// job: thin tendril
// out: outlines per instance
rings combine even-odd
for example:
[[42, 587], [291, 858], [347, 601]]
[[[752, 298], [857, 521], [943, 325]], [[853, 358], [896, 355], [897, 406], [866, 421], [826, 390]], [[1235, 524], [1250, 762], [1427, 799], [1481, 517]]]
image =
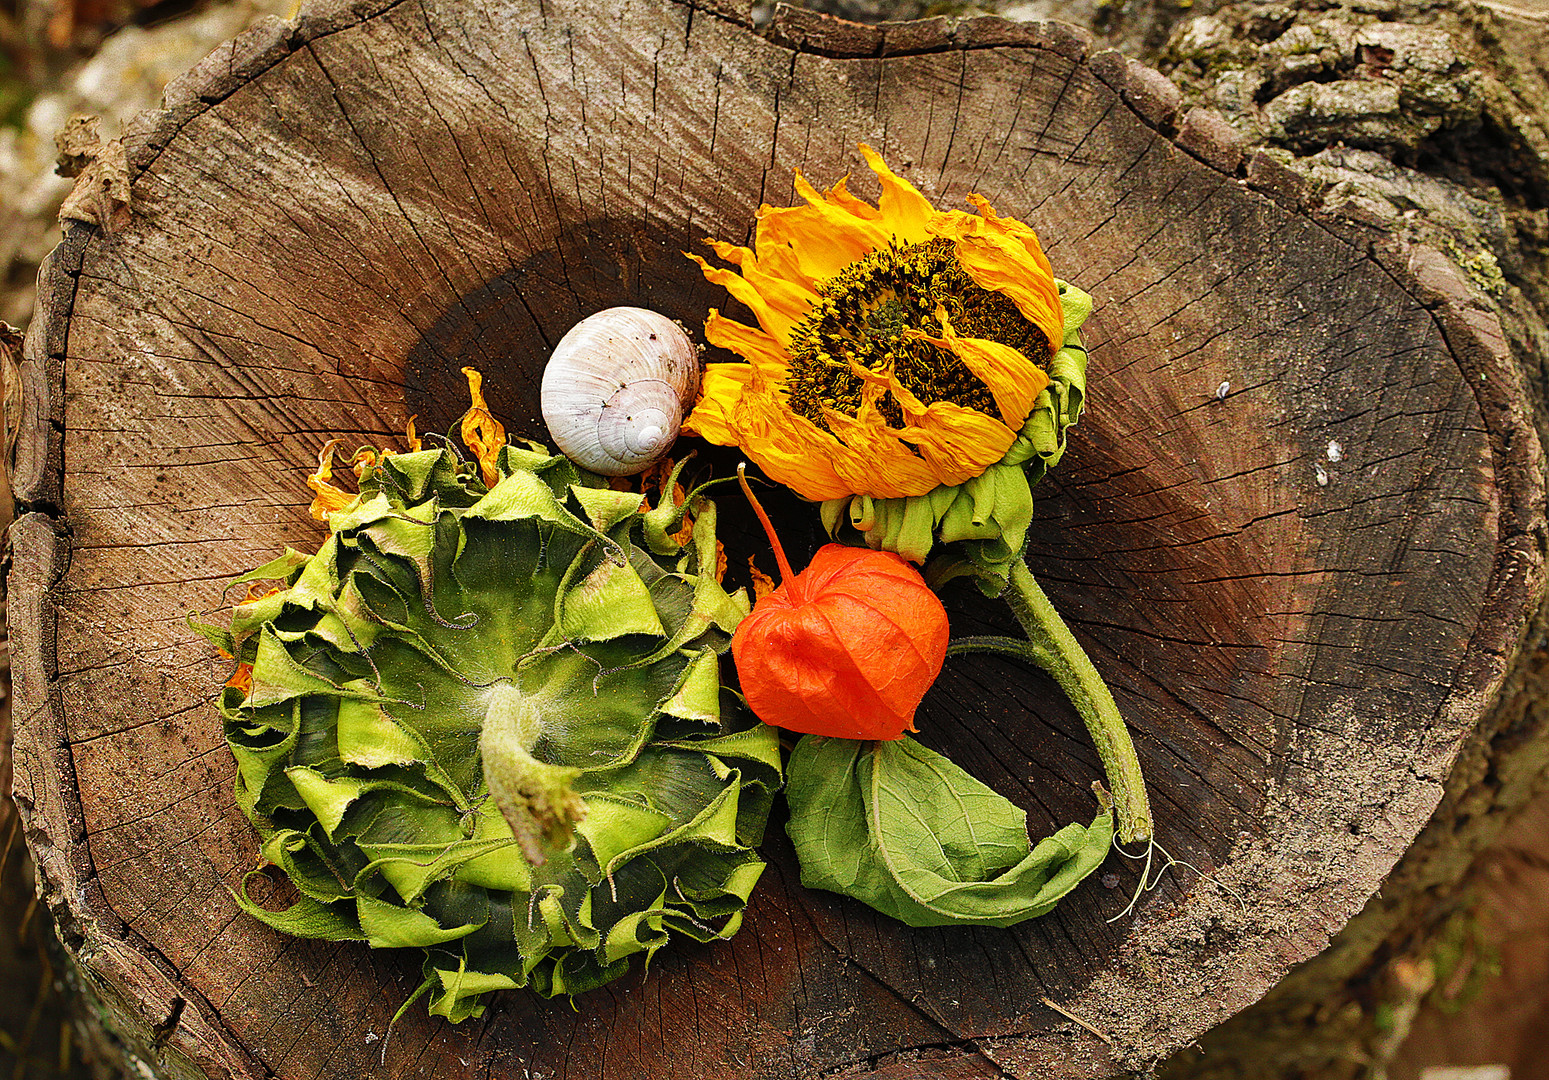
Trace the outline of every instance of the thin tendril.
[[[459, 630], [470, 629], [480, 621], [476, 612], [466, 612], [449, 621], [441, 617], [435, 610], [430, 592], [427, 591], [427, 582], [420, 580], [417, 571], [415, 576], [421, 595], [422, 602], [428, 616], [440, 627]], [[356, 551], [358, 557], [381, 572], [383, 583], [396, 592], [398, 588], [392, 583], [391, 573], [387, 565], [376, 558], [363, 547], [357, 546]], [[428, 584], [433, 590], [433, 569], [426, 575], [431, 579]]]
[[336, 599], [330, 603], [330, 610], [339, 618], [340, 622], [356, 651], [366, 661], [373, 671], [375, 688], [379, 694], [386, 696], [385, 687], [381, 672], [370, 653], [370, 647], [362, 645], [350, 626], [345, 614], [340, 607]]
[[599, 670], [598, 674], [594, 679], [594, 695], [597, 689], [595, 684], [596, 680], [609, 673], [597, 659], [584, 651], [578, 642], [566, 640], [552, 646], [541, 646], [535, 647], [516, 661], [515, 668], [518, 672], [527, 664], [542, 657], [548, 656], [567, 649], [573, 649], [577, 654], [593, 663]]
[[[1245, 915], [1248, 911], [1247, 903], [1237, 891], [1212, 875], [1206, 874], [1190, 863], [1175, 858], [1159, 843], [1153, 838], [1148, 843], [1144, 853], [1132, 854], [1124, 850], [1115, 834], [1112, 843], [1113, 848], [1122, 856], [1133, 861], [1145, 860], [1140, 879], [1128, 905], [1120, 912], [1105, 922], [1112, 923], [1127, 916], [1134, 910], [1143, 894], [1157, 888], [1166, 872], [1176, 865], [1193, 871], [1203, 880], [1220, 888], [1239, 902]], [[1157, 871], [1155, 877], [1150, 877], [1154, 853], [1159, 851], [1166, 861]]]
[[[682, 909], [678, 909], [672, 913], [685, 920], [698, 929], [717, 938], [721, 937], [724, 932], [724, 926], [719, 930], [710, 925], [700, 921], [687, 911]], [[679, 877], [675, 874], [672, 881], [674, 890], [682, 903], [692, 909], [695, 903], [683, 893]], [[731, 916], [726, 920], [730, 922]]]
[[459, 464], [467, 464], [467, 458], [451, 436], [443, 432], [427, 430], [421, 437], [422, 441], [433, 439], [441, 441], [446, 449], [453, 453], [458, 460]]
[[[359, 891], [363, 880], [367, 872], [378, 872], [375, 868], [389, 863], [427, 869], [436, 865], [450, 853], [454, 847], [472, 842], [468, 837], [447, 842], [440, 853], [425, 861], [408, 858], [407, 856], [385, 856], [371, 861], [358, 872], [351, 887], [353, 891]], [[494, 853], [516, 845], [518, 841], [514, 837], [495, 840], [494, 844], [485, 851], [480, 856]], [[443, 800], [425, 799], [432, 806], [456, 806]], [[466, 815], [469, 811], [460, 813], [460, 817]], [[491, 843], [490, 839], [479, 843]], [[416, 793], [412, 797], [423, 797]]]

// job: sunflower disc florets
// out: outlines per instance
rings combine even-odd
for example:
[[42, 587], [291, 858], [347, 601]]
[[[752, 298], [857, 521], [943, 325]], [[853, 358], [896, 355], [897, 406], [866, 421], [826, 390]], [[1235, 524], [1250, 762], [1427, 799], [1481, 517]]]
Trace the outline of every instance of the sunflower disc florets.
[[875, 405], [893, 429], [907, 426], [905, 412], [884, 381], [889, 373], [924, 405], [948, 401], [1010, 423], [1000, 410], [989, 386], [954, 352], [933, 339], [942, 329], [942, 315], [960, 336], [990, 340], [1015, 350], [1045, 368], [1051, 351], [1043, 332], [1023, 316], [1008, 296], [979, 287], [960, 266], [950, 240], [939, 238], [912, 244], [890, 244], [849, 265], [819, 286], [819, 301], [791, 333], [791, 365], [784, 387], [794, 411], [829, 431], [824, 414], [829, 408], [857, 417], [869, 382], [883, 387]]

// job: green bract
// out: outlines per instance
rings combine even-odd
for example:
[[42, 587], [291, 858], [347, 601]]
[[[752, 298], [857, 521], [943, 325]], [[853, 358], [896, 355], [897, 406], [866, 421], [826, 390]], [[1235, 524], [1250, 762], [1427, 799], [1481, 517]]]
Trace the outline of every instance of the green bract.
[[1062, 303], [1065, 332], [1063, 347], [1051, 358], [1048, 370], [1050, 382], [1037, 399], [1018, 436], [1000, 462], [961, 485], [939, 486], [926, 494], [909, 498], [883, 499], [854, 495], [822, 502], [821, 513], [825, 528], [835, 540], [862, 541], [872, 548], [891, 551], [922, 564], [937, 543], [950, 544], [968, 561], [986, 594], [997, 595], [1006, 582], [1012, 560], [1020, 558], [1033, 512], [1031, 488], [1063, 456], [1068, 428], [1075, 425], [1082, 413], [1088, 355], [1078, 332], [1094, 306], [1089, 295], [1063, 281], [1056, 281]]
[[641, 511], [642, 495], [616, 492], [563, 459], [506, 446], [493, 489], [447, 450], [390, 456], [363, 477], [359, 499], [330, 517], [331, 536], [312, 558], [292, 552], [243, 579], [279, 578], [284, 590], [237, 606], [229, 632], [206, 632], [251, 669], [251, 690], [231, 685], [221, 699], [226, 734], [239, 766], [235, 797], [262, 835], [262, 856], [285, 872], [302, 897], [284, 911], [264, 910], [242, 894], [241, 906], [274, 927], [302, 936], [423, 949], [432, 1012], [457, 1020], [482, 1013], [487, 992], [526, 985], [545, 995], [577, 994], [623, 974], [633, 953], [653, 954], [675, 930], [701, 941], [731, 936], [764, 865], [756, 850], [781, 773], [776, 733], [753, 718], [721, 684], [718, 664], [747, 601], [717, 584], [714, 504], [691, 498], [695, 522], [687, 547], [672, 538], [688, 507]]

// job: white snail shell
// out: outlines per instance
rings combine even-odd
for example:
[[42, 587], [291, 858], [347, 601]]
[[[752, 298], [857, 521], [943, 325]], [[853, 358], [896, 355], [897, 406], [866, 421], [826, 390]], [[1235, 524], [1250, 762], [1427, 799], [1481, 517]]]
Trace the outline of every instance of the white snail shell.
[[623, 305], [597, 312], [573, 326], [557, 344], [543, 374], [540, 398], [543, 417], [559, 450], [578, 464], [602, 475], [621, 476], [642, 472], [669, 450], [676, 438], [683, 415], [699, 394], [700, 360], [698, 349], [681, 326], [658, 312]]

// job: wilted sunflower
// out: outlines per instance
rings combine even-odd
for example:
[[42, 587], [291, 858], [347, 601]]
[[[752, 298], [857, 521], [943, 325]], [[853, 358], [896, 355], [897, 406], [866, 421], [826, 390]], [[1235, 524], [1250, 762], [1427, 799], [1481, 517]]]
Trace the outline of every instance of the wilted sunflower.
[[754, 311], [758, 329], [709, 312], [706, 338], [749, 361], [708, 365], [702, 398], [683, 428], [718, 444], [740, 446], [769, 476], [814, 501], [855, 495], [903, 499], [967, 481], [1003, 459], [1050, 379], [1045, 369], [1065, 338], [1060, 292], [1034, 231], [1018, 220], [998, 216], [982, 195], [967, 196], [979, 212], [939, 211], [910, 183], [895, 175], [869, 146], [859, 150], [882, 183], [877, 208], [849, 193], [843, 180], [821, 194], [797, 172], [795, 182], [806, 206], [760, 208], [754, 250], [711, 240], [717, 255], [740, 268], [740, 275], [694, 257], [709, 279]]

